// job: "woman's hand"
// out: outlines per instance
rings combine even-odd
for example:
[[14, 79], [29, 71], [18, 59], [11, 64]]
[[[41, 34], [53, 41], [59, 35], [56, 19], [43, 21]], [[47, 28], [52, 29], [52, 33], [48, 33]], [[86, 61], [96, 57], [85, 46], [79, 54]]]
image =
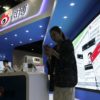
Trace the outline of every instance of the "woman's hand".
[[55, 56], [58, 60], [59, 58], [59, 53], [57, 52], [52, 48], [47, 45], [45, 46], [44, 47], [44, 51], [46, 56], [49, 58], [52, 56]]
[[59, 58], [59, 53], [54, 50], [55, 49], [50, 48], [50, 51], [51, 55], [55, 56], [58, 60]]

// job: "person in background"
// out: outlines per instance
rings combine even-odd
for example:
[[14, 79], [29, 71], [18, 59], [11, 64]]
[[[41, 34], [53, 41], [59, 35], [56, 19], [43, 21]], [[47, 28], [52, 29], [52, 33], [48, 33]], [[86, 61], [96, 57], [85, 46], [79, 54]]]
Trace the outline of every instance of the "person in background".
[[76, 60], [74, 54], [74, 48], [72, 43], [70, 39], [66, 38], [65, 38], [64, 34], [61, 29], [57, 26], [54, 26], [54, 27], [50, 29], [50, 35], [52, 39], [56, 44], [54, 48], [50, 48], [50, 46], [47, 50], [44, 48], [45, 55], [49, 58], [48, 61], [50, 65], [51, 69], [53, 69], [52, 73], [54, 73], [54, 100], [74, 100], [75, 92], [75, 85], [76, 85], [78, 80], [77, 79], [77, 71]]
[[92, 57], [92, 52], [89, 52], [88, 55], [88, 63], [91, 64], [92, 64], [91, 55]]
[[8, 60], [3, 60], [4, 70], [3, 71], [4, 73], [9, 72], [14, 72], [13, 68], [10, 66], [9, 67]]

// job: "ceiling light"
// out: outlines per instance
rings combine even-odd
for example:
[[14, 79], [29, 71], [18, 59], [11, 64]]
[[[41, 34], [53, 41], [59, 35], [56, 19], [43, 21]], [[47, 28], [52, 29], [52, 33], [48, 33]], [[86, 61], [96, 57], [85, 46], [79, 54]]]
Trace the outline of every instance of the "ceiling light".
[[32, 41], [32, 38], [29, 38], [30, 41]]
[[75, 3], [73, 1], [71, 4], [70, 2], [70, 6], [75, 6]]
[[41, 25], [38, 27], [42, 28], [44, 26]]
[[69, 17], [65, 16], [62, 18], [66, 19]]
[[11, 46], [14, 46], [14, 44], [11, 44]]
[[63, 27], [59, 26], [60, 29], [63, 29], [61, 28]]
[[29, 30], [26, 30], [26, 33], [29, 33]]
[[8, 6], [3, 6], [3, 7], [6, 11], [10, 9], [10, 7]]
[[41, 38], [45, 37], [43, 36], [45, 35], [41, 35]]
[[22, 44], [22, 41], [21, 41], [18, 43]]
[[54, 43], [50, 43], [51, 47], [53, 44]]
[[6, 37], [3, 39], [7, 40], [9, 38]]
[[33, 48], [32, 51], [34, 50]]
[[13, 35], [16, 37], [19, 35], [15, 34]]

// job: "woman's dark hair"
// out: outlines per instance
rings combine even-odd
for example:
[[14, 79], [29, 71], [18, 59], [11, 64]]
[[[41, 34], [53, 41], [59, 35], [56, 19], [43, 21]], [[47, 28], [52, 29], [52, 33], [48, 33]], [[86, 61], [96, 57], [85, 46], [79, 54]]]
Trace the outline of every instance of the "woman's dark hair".
[[57, 26], [55, 26], [50, 29], [50, 33], [52, 33], [52, 31], [56, 31], [57, 33], [62, 35], [62, 36], [65, 41], [66, 38], [64, 34], [61, 29]]
[[55, 31], [59, 33], [63, 32], [62, 31], [58, 26], [55, 26], [50, 29], [50, 33], [53, 31]]
[[8, 63], [8, 60], [3, 60], [3, 63]]
[[90, 55], [91, 57], [92, 53], [93, 52], [89, 52], [88, 55], [89, 56]]
[[4, 65], [8, 63], [8, 60], [4, 59], [6, 60], [3, 60], [3, 63]]

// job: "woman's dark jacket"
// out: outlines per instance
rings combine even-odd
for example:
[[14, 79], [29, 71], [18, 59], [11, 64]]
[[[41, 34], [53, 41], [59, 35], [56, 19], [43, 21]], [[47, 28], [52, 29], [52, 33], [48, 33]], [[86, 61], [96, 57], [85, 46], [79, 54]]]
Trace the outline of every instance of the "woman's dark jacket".
[[52, 56], [52, 57], [49, 64], [50, 64], [48, 69], [48, 73], [52, 76], [54, 72], [55, 74], [54, 85], [58, 87], [74, 87], [77, 83], [77, 69], [76, 62], [74, 54], [74, 48], [71, 41], [68, 39], [63, 41], [58, 45], [54, 47], [56, 48], [53, 48], [60, 54], [60, 58], [58, 60], [56, 57]]

